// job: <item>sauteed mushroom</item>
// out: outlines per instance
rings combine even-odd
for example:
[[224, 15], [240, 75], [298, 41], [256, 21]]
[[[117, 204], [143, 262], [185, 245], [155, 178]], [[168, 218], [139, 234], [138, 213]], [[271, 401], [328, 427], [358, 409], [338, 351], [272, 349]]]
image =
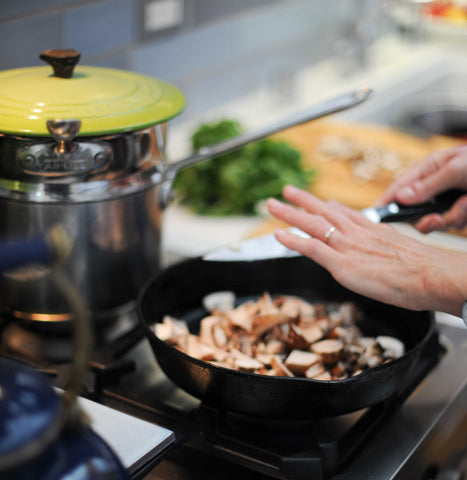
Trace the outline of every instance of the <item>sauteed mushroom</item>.
[[[338, 305], [320, 303], [312, 304], [296, 297], [280, 296], [273, 298], [267, 292], [255, 302], [251, 300], [233, 308], [230, 294], [224, 291], [221, 295], [211, 294], [204, 305], [211, 305], [211, 314], [201, 320], [199, 335], [191, 335], [183, 321], [166, 316], [161, 324], [154, 325], [156, 335], [193, 357], [225, 367], [260, 374], [290, 377], [304, 377], [324, 381], [344, 379], [403, 355], [405, 345], [399, 340], [389, 336], [365, 337], [356, 324], [360, 314], [356, 306], [350, 302]], [[223, 297], [228, 302], [219, 302]]]

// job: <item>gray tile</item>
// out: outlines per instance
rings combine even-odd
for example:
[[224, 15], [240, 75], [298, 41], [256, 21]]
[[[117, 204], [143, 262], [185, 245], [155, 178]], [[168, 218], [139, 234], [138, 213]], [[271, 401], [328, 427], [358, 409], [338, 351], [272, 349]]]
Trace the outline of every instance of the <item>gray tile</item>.
[[58, 9], [68, 7], [72, 5], [78, 5], [86, 0], [0, 0], [0, 20], [11, 19], [20, 17], [36, 15], [47, 11], [51, 9]]
[[275, 55], [260, 57], [233, 68], [224, 70], [208, 76], [198, 77], [190, 87], [188, 91], [190, 95], [187, 99], [187, 103], [191, 102], [190, 109], [186, 114], [195, 118], [212, 109], [219, 109], [222, 105], [249, 94], [260, 88], [268, 88], [274, 96], [275, 93], [278, 102], [290, 102], [294, 97], [294, 79], [297, 73], [302, 69], [304, 64], [308, 64], [319, 60], [319, 55], [313, 55], [309, 48], [308, 43], [296, 44], [292, 50], [277, 51]]
[[237, 0], [233, 1], [229, 0], [196, 0], [196, 23], [201, 24], [214, 21], [226, 17], [241, 13], [259, 7], [267, 7], [274, 3], [278, 2], [280, 0]]
[[81, 52], [84, 58], [90, 55], [100, 54], [129, 46], [133, 40], [133, 16], [134, 12], [131, 0], [114, 0], [71, 9], [66, 13], [65, 20], [66, 43], [67, 47], [76, 49]]
[[317, 31], [322, 31], [323, 22], [327, 20], [327, 11], [320, 8], [321, 1], [300, 1], [296, 0], [285, 5], [281, 2], [275, 7], [232, 19], [211, 23], [156, 42], [138, 46], [132, 58], [133, 69], [152, 75], [165, 76], [170, 80], [203, 75], [206, 71], [218, 70], [237, 63], [245, 58], [253, 58], [259, 54], [273, 55], [275, 50], [285, 45], [292, 45], [300, 39], [310, 39], [310, 49], [319, 48], [319, 45], [311, 43]]
[[125, 70], [129, 69], [130, 60], [129, 62], [130, 52], [128, 51], [123, 51], [118, 53], [103, 55], [105, 56], [87, 57], [79, 63], [83, 64], [95, 66]]
[[0, 50], [0, 69], [5, 69], [38, 65], [44, 65], [38, 56], [42, 51], [53, 48], [61, 48], [62, 46], [60, 31], [60, 14], [50, 14], [14, 21], [2, 23], [0, 30], [0, 44], [2, 47]]

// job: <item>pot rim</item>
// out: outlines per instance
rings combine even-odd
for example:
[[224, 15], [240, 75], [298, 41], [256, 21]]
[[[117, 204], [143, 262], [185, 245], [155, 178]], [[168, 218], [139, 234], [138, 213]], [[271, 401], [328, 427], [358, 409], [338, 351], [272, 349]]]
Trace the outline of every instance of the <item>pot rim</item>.
[[42, 203], [47, 204], [59, 203], [74, 204], [114, 200], [126, 196], [136, 194], [149, 189], [161, 183], [163, 176], [156, 165], [145, 170], [121, 178], [63, 183], [36, 183], [0, 178], [0, 199], [11, 200], [38, 204]]

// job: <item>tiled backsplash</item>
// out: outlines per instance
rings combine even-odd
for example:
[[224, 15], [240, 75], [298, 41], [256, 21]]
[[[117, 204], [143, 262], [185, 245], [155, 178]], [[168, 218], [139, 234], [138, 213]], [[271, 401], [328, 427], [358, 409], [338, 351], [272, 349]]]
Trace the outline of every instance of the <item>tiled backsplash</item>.
[[[0, 15], [0, 69], [37, 65], [41, 64], [38, 55], [41, 51], [52, 48], [74, 48], [82, 53], [81, 63], [131, 70], [159, 77], [178, 86], [187, 97], [187, 108], [184, 115], [199, 116], [204, 111], [266, 86], [286, 96], [293, 90], [293, 73], [334, 53], [336, 44], [346, 30], [346, 21], [359, 3], [369, 5], [369, 0], [221, 0], [183, 0], [184, 14], [181, 24], [164, 31], [148, 32], [144, 30], [144, 6], [154, 0], [31, 0], [25, 1], [1, 0]], [[373, 8], [381, 3], [372, 1]]]

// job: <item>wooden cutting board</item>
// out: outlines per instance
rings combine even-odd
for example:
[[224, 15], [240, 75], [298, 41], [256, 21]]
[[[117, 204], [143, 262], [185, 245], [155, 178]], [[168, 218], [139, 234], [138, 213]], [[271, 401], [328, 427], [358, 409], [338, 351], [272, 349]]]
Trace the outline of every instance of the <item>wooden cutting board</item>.
[[[324, 200], [333, 199], [357, 209], [361, 209], [373, 204], [399, 174], [421, 160], [432, 151], [461, 144], [461, 140], [440, 136], [433, 136], [427, 140], [409, 135], [390, 127], [360, 124], [351, 124], [337, 123], [324, 120], [313, 122], [289, 129], [274, 136], [274, 138], [286, 141], [301, 152], [304, 165], [313, 167], [316, 171], [316, 176], [310, 187], [310, 191]], [[397, 173], [380, 169], [371, 180], [364, 181], [357, 179], [353, 172], [354, 163], [322, 153], [323, 146], [331, 139], [345, 139], [366, 149], [372, 149], [377, 151], [394, 152], [402, 164], [401, 168]], [[263, 222], [253, 234], [257, 235], [268, 233], [277, 227], [282, 226], [280, 222], [274, 219], [268, 219]]]

